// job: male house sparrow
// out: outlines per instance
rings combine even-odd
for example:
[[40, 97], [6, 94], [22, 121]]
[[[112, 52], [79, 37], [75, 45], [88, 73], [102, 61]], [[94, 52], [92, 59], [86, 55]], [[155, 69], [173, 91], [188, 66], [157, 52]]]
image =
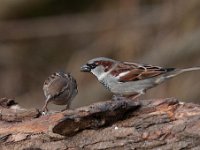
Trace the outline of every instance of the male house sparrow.
[[99, 57], [88, 61], [87, 64], [81, 67], [81, 71], [84, 72], [90, 72], [95, 75], [100, 82], [109, 90], [113, 93], [117, 95], [130, 97], [133, 99], [143, 94], [145, 94], [146, 90], [147, 90], [156, 86], [160, 84], [168, 79], [185, 72], [197, 70], [200, 70], [200, 67], [189, 68], [185, 69], [167, 68], [163, 68], [158, 66], [154, 66], [145, 64], [140, 64], [129, 62], [123, 62], [103, 57]]
[[78, 93], [76, 80], [68, 73], [61, 72], [57, 72], [53, 74], [45, 80], [43, 87], [44, 94], [46, 98], [45, 104], [43, 107], [42, 111], [48, 111], [47, 104], [52, 101], [54, 104], [59, 105], [66, 105], [66, 109], [68, 109], [73, 99], [77, 94]]

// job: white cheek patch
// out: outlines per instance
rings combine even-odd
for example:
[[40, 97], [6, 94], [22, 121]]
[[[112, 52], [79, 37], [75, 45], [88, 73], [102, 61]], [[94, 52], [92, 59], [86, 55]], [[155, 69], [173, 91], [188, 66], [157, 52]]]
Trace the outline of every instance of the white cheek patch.
[[[95, 69], [91, 71], [98, 79], [100, 81], [102, 81], [110, 72], [111, 71], [106, 72], [100, 71], [98, 71]], [[102, 70], [103, 70], [103, 69], [102, 68]]]
[[117, 65], [117, 62], [109, 71], [106, 72], [105, 73], [103, 68], [96, 68], [90, 71], [99, 79], [97, 80], [101, 81], [115, 69]]

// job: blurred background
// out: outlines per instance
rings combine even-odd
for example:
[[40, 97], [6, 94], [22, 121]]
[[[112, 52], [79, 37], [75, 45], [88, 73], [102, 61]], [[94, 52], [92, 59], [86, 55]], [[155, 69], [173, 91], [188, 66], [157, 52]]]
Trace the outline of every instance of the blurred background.
[[[78, 83], [79, 93], [72, 103], [72, 108], [74, 108], [109, 99], [111, 95], [96, 79], [93, 75], [79, 72], [80, 66], [90, 59], [95, 57], [104, 56], [119, 60], [158, 65], [166, 67], [177, 67], [184, 68], [194, 66], [200, 66], [200, 0], [194, 0], [110, 0], [75, 0], [71, 1], [61, 0], [27, 0], [1, 0], [0, 12], [0, 97], [5, 97], [14, 98], [23, 106], [28, 108], [32, 107], [41, 108], [44, 103], [44, 97], [42, 89], [43, 83], [46, 78], [55, 71], [64, 70], [70, 72], [76, 78]], [[192, 73], [183, 74], [159, 86], [148, 91], [141, 99], [175, 97], [183, 101], [200, 102], [200, 72], [190, 72]], [[53, 104], [49, 108], [58, 109]]]

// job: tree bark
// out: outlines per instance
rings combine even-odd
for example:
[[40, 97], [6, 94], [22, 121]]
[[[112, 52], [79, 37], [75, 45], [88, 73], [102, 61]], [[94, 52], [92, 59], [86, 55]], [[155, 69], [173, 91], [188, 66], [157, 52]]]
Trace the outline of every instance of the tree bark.
[[143, 100], [133, 101], [129, 99], [121, 99], [118, 101], [110, 101], [98, 103], [88, 106], [72, 110], [69, 110], [62, 112], [43, 115], [36, 109], [32, 109], [28, 110], [17, 107], [16, 103], [12, 100], [6, 99], [1, 99], [0, 104], [1, 115], [0, 128], [0, 149], [5, 150], [18, 149], [16, 150], [27, 149], [58, 150], [71, 149], [160, 149], [164, 150], [179, 149], [192, 149], [196, 150], [200, 149], [200, 105], [189, 103], [183, 103], [174, 98], [168, 98], [164, 99]]

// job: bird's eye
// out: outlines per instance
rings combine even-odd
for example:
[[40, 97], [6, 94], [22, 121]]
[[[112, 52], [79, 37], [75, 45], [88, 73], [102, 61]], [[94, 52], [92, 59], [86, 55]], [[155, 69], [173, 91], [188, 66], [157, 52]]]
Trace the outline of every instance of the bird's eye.
[[90, 64], [87, 64], [87, 66], [88, 66], [92, 69], [96, 68], [97, 65], [94, 63]]

